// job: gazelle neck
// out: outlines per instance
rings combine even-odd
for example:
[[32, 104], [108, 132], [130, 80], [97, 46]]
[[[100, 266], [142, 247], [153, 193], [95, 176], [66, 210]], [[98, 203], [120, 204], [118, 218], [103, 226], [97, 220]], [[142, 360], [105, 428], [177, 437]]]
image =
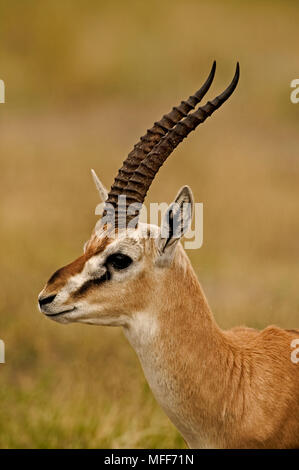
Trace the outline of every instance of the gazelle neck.
[[[136, 314], [125, 328], [125, 334], [136, 351], [141, 362], [146, 377], [157, 400], [191, 446], [196, 446], [199, 438], [204, 446], [213, 445], [213, 442], [207, 442], [204, 429], [199, 425], [202, 421], [204, 427], [210, 420], [206, 418], [209, 414], [212, 422], [217, 414], [217, 390], [223, 390], [222, 376], [218, 372], [222, 362], [226, 360], [228, 349], [226, 338], [215, 322], [203, 292], [190, 263], [183, 249], [179, 245], [172, 267], [162, 274], [155, 284], [152, 303], [147, 311]], [[213, 389], [213, 404], [211, 404], [211, 393]], [[221, 408], [221, 393], [218, 400]], [[193, 403], [191, 411], [189, 403]]]

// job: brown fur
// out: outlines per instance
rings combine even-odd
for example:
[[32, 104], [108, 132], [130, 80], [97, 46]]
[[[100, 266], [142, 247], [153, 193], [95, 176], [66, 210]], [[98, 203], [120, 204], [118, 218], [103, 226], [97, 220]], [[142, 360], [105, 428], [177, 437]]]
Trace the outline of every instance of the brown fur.
[[75, 275], [80, 273], [83, 269], [87, 260], [91, 258], [91, 257], [104, 251], [110, 242], [109, 238], [105, 236], [103, 237], [98, 237], [94, 234], [89, 241], [86, 247], [85, 253], [81, 256], [71, 263], [61, 268], [54, 273], [50, 278], [47, 284], [45, 289], [45, 293], [48, 292], [47, 296], [54, 293], [63, 287], [69, 278]]
[[[155, 261], [158, 255], [154, 239], [143, 239], [138, 241], [142, 254], [142, 269], [122, 282], [111, 281], [83, 290], [82, 295], [92, 308], [89, 314], [84, 313], [75, 321], [94, 321], [99, 307], [99, 318], [114, 318], [114, 324], [123, 325], [127, 335], [137, 352], [153, 391], [161, 405], [191, 447], [240, 448], [299, 448], [299, 366], [291, 361], [291, 341], [299, 337], [299, 330], [285, 330], [272, 326], [260, 331], [245, 327], [237, 327], [227, 331], [221, 330], [216, 324], [200, 285], [190, 263], [180, 244], [177, 246], [173, 263], [157, 268]], [[85, 254], [56, 273], [48, 283], [47, 291], [58, 290], [70, 276], [81, 271], [89, 258], [105, 249], [110, 242], [108, 237], [98, 238], [94, 235], [88, 244]], [[134, 319], [144, 311], [150, 318], [144, 327], [139, 321], [136, 335]], [[157, 334], [147, 335], [152, 321], [158, 324]]]
[[182, 256], [177, 256], [176, 266], [168, 272], [164, 279], [160, 294], [155, 296], [158, 302], [163, 299], [158, 308], [161, 332], [157, 345], [164, 362], [163, 366], [171, 376], [171, 391], [179, 402], [172, 418], [175, 424], [185, 422], [187, 429], [182, 431], [188, 442], [193, 447], [244, 448], [299, 448], [299, 366], [291, 361], [291, 341], [299, 336], [299, 330], [285, 330], [271, 325], [263, 331], [242, 327], [223, 332], [216, 324], [197, 279], [186, 257], [182, 264]]

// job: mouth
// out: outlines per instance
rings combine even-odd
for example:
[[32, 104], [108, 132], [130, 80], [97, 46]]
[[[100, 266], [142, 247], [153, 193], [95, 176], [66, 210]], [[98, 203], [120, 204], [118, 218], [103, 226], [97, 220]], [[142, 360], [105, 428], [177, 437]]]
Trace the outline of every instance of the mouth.
[[44, 312], [46, 316], [51, 317], [55, 317], [60, 316], [64, 314], [69, 313], [77, 309], [76, 308], [75, 306], [71, 308], [66, 310], [61, 311], [57, 313], [51, 314], [47, 314], [49, 313]]

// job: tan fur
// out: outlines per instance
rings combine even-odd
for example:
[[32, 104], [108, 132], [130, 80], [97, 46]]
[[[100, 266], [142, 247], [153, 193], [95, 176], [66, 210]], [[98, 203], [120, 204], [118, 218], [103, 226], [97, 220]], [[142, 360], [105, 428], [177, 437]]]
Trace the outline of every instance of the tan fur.
[[[134, 233], [115, 242], [104, 234], [100, 236], [94, 235], [88, 244], [85, 254], [56, 274], [43, 291], [43, 295], [58, 291], [73, 276], [83, 275], [92, 259], [99, 260], [107, 252], [122, 246], [136, 258], [136, 270], [118, 281], [112, 280], [88, 291], [78, 304], [78, 311], [64, 315], [61, 321], [82, 321], [88, 323], [122, 325], [125, 333], [138, 355], [149, 383], [159, 403], [182, 434], [190, 447], [211, 448], [290, 448], [299, 447], [299, 366], [291, 362], [291, 341], [299, 336], [299, 330], [285, 330], [271, 326], [262, 331], [241, 327], [224, 332], [217, 326], [202, 290], [188, 259], [179, 243], [176, 248], [173, 261], [169, 265], [157, 266], [156, 260], [159, 255], [154, 238], [148, 238], [150, 232], [147, 228], [142, 234]], [[67, 300], [63, 300], [63, 306], [72, 305], [74, 301], [71, 291]]]
[[155, 295], [156, 300], [164, 299], [156, 308], [161, 325], [159, 338], [156, 340], [154, 354], [159, 352], [166, 372], [171, 377], [170, 386], [165, 392], [173, 396], [176, 404], [171, 412], [171, 417], [191, 447], [244, 448], [286, 448], [299, 447], [299, 365], [293, 364], [290, 357], [292, 340], [299, 337], [299, 331], [289, 332], [271, 325], [261, 332], [246, 328], [236, 328], [229, 331], [221, 331], [215, 322], [201, 288], [187, 259], [182, 262], [180, 254], [160, 285], [159, 295]]
[[71, 277], [81, 272], [85, 265], [86, 261], [97, 254], [101, 253], [106, 248], [109, 243], [109, 238], [105, 236], [100, 238], [93, 235], [89, 241], [86, 247], [85, 253], [71, 263], [61, 268], [54, 273], [51, 277], [48, 282], [45, 290], [43, 295], [49, 295], [57, 292], [61, 287], [65, 285], [66, 281]]

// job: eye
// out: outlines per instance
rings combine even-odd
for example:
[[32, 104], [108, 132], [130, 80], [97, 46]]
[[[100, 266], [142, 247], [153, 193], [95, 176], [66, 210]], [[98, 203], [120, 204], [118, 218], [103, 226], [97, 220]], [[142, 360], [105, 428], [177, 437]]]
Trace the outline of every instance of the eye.
[[107, 258], [107, 263], [111, 265], [114, 269], [119, 270], [125, 269], [132, 263], [132, 259], [128, 256], [124, 254], [120, 253], [116, 253], [111, 255]]

